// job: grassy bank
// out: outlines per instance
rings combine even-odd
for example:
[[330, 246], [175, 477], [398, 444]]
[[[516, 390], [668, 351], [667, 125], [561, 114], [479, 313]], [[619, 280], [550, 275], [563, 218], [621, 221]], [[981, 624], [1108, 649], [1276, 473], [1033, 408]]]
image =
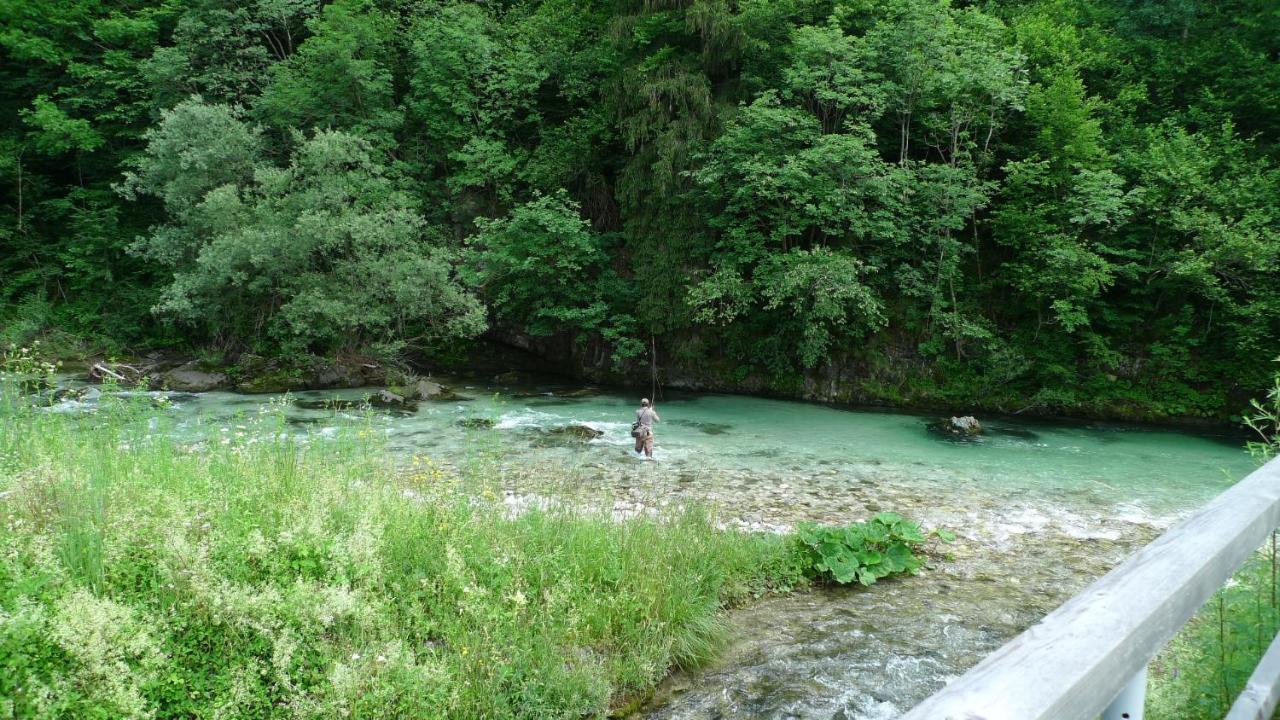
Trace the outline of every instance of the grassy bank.
[[[1257, 553], [1207, 602], [1151, 664], [1151, 691], [1146, 708], [1152, 720], [1217, 720], [1227, 713], [1280, 628], [1280, 549], [1273, 531], [1271, 541]], [[1249, 452], [1262, 464], [1280, 455], [1280, 373], [1276, 373], [1267, 395], [1262, 399], [1252, 401], [1244, 422], [1255, 435], [1248, 445]]]
[[1150, 720], [1218, 720], [1225, 716], [1280, 628], [1280, 611], [1274, 545], [1269, 545], [1257, 554], [1206, 604], [1153, 661], [1147, 715]]
[[718, 531], [708, 514], [690, 509], [664, 518], [617, 521], [589, 512], [528, 512], [514, 517], [466, 471], [448, 474], [421, 457], [407, 471], [393, 469], [370, 438], [301, 443], [273, 430], [274, 413], [260, 414], [197, 445], [175, 443], [155, 426], [163, 421], [122, 401], [107, 400], [91, 418], [6, 409], [0, 434], [0, 717], [150, 717], [573, 718], [605, 714], [611, 705], [650, 687], [674, 666], [696, 664], [715, 652], [720, 608], [754, 594], [803, 582], [802, 561], [788, 538]]

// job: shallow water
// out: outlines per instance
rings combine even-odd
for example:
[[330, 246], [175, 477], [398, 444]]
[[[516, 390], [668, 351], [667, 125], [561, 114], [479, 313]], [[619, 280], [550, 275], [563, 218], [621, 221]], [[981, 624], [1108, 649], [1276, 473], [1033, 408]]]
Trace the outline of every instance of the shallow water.
[[[726, 525], [780, 531], [800, 520], [847, 522], [887, 509], [959, 534], [948, 559], [914, 577], [887, 582], [870, 590], [830, 590], [765, 600], [730, 615], [734, 638], [716, 666], [674, 675], [640, 714], [654, 718], [806, 718], [840, 720], [886, 720], [899, 715], [1047, 612], [1191, 510], [1210, 499], [1253, 468], [1238, 439], [1114, 424], [1069, 425], [989, 418], [983, 438], [968, 443], [942, 438], [925, 429], [929, 418], [897, 413], [852, 411], [801, 403], [725, 395], [672, 395], [658, 402], [657, 462], [642, 462], [631, 456], [629, 430], [636, 402], [631, 397], [552, 385], [513, 387], [454, 382], [467, 401], [421, 404], [412, 412], [321, 410], [284, 406], [295, 432], [324, 435], [340, 424], [367, 423], [402, 458], [418, 453], [454, 465], [495, 457], [503, 467], [508, 503], [515, 509], [561, 494], [596, 503], [624, 516], [690, 500], [713, 503]], [[239, 414], [251, 414], [272, 397], [213, 393], [173, 397], [172, 412], [188, 430], [198, 425], [235, 432]], [[566, 439], [546, 430], [581, 423], [604, 433], [592, 441]], [[367, 391], [299, 392], [294, 400], [360, 399]], [[492, 430], [462, 427], [469, 418], [492, 422]]]

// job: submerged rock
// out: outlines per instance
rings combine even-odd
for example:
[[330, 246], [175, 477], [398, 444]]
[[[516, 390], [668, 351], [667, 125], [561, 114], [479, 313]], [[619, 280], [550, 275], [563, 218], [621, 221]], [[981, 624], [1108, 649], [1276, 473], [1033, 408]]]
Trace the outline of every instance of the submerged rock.
[[1010, 437], [1028, 441], [1035, 441], [1039, 440], [1039, 434], [1028, 429], [1005, 426], [998, 426], [984, 428], [983, 433]]
[[584, 443], [603, 436], [604, 432], [582, 424], [574, 424], [545, 428], [532, 429], [533, 433], [542, 440], [542, 444]]
[[552, 435], [576, 438], [576, 439], [587, 440], [598, 438], [604, 435], [603, 431], [581, 424], [570, 425], [551, 428], [547, 432]]
[[336, 398], [326, 398], [324, 399], [299, 399], [294, 401], [295, 406], [301, 409], [314, 410], [347, 410], [358, 409], [366, 404], [362, 401]]
[[466, 429], [492, 429], [495, 425], [495, 421], [489, 418], [475, 417], [459, 419], [455, 424]]
[[708, 435], [720, 435], [728, 433], [732, 428], [730, 424], [684, 420], [673, 420], [670, 424], [685, 427], [694, 428]]

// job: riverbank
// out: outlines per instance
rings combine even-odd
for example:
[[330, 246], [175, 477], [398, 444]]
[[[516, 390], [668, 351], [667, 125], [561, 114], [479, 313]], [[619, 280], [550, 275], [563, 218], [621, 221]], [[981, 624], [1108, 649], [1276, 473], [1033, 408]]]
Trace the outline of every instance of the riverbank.
[[755, 595], [804, 583], [793, 542], [785, 536], [720, 531], [708, 512], [689, 506], [654, 517], [614, 518], [589, 508], [511, 513], [497, 498], [483, 462], [454, 473], [419, 455], [405, 473], [388, 464], [371, 433], [323, 442], [297, 442], [281, 431], [269, 408], [196, 444], [176, 444], [161, 428], [166, 419], [121, 403], [82, 417], [45, 413], [8, 414], [0, 441], [0, 589], [0, 693], [19, 717], [170, 717], [215, 713], [237, 717], [595, 717], [656, 683], [673, 667], [691, 667], [711, 657], [721, 640], [720, 610]]
[[762, 366], [731, 361], [696, 337], [659, 339], [642, 356], [620, 364], [607, 363], [607, 347], [566, 342], [564, 338], [538, 338], [494, 331], [483, 344], [475, 344], [465, 360], [438, 362], [432, 366], [452, 369], [523, 364], [552, 369], [581, 381], [644, 389], [654, 387], [689, 391], [737, 394], [819, 403], [844, 408], [881, 408], [938, 415], [995, 414], [1050, 420], [1093, 420], [1194, 428], [1239, 427], [1239, 414], [1267, 388], [1214, 382], [1140, 371], [1144, 364], [1136, 361], [1127, 371], [1081, 373], [1071, 368], [1058, 368], [1060, 382], [1039, 385], [1020, 372], [925, 354], [909, 343], [875, 342], [853, 352], [839, 353], [813, 368], [776, 372]]
[[911, 413], [936, 417], [959, 415], [1023, 422], [1115, 422], [1245, 435], [1236, 412], [1247, 406], [1247, 397], [1235, 411], [1207, 412], [1204, 408], [1183, 414], [1124, 383], [1104, 382], [1093, 402], [1067, 406], [1009, 388], [978, 387], [968, 381], [947, 381], [913, 363], [892, 372], [885, 367], [870, 375], [831, 364], [807, 374], [781, 379], [754, 373], [738, 373], [710, 362], [659, 368], [654, 379], [647, 364], [605, 369], [586, 367], [575, 357], [544, 358], [536, 349], [491, 342], [472, 346], [468, 352], [449, 358], [414, 356], [394, 363], [359, 354], [330, 357], [270, 358], [252, 354], [199, 356], [185, 351], [169, 350], [119, 356], [64, 345], [55, 352], [65, 369], [76, 376], [100, 380], [104, 373], [93, 370], [97, 365], [119, 375], [115, 380], [184, 392], [230, 391], [253, 394], [360, 388], [386, 388], [401, 396], [422, 376], [455, 375], [510, 387], [542, 381], [617, 390], [646, 395], [656, 389], [661, 392], [717, 393], [809, 402], [841, 409]]

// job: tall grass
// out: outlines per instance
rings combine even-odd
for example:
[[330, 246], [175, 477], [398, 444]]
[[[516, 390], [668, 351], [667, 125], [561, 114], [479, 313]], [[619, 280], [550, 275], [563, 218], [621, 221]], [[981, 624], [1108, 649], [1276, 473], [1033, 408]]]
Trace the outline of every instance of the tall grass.
[[1206, 604], [1153, 661], [1147, 715], [1150, 720], [1219, 720], [1225, 716], [1280, 628], [1280, 609], [1277, 605], [1277, 569], [1274, 543], [1270, 543], [1258, 553]]
[[334, 441], [300, 441], [277, 427], [270, 411], [194, 443], [174, 441], [160, 415], [106, 397], [96, 414], [76, 417], [29, 409], [9, 395], [0, 410], [0, 717], [182, 718], [578, 718], [606, 715], [610, 707], [653, 686], [671, 668], [708, 660], [721, 638], [720, 609], [750, 595], [803, 582], [801, 562], [788, 538], [720, 531], [707, 513], [693, 509], [619, 521], [584, 509], [532, 510], [513, 516], [477, 479], [417, 457], [407, 470], [392, 467], [368, 433]]
[[[1227, 713], [1280, 628], [1280, 556], [1274, 531], [1270, 543], [1253, 556], [1175, 637], [1153, 662], [1151, 692], [1147, 706], [1151, 720], [1217, 720]], [[1280, 372], [1264, 400], [1252, 401], [1243, 421], [1257, 436], [1246, 446], [1260, 464], [1280, 455]]]

